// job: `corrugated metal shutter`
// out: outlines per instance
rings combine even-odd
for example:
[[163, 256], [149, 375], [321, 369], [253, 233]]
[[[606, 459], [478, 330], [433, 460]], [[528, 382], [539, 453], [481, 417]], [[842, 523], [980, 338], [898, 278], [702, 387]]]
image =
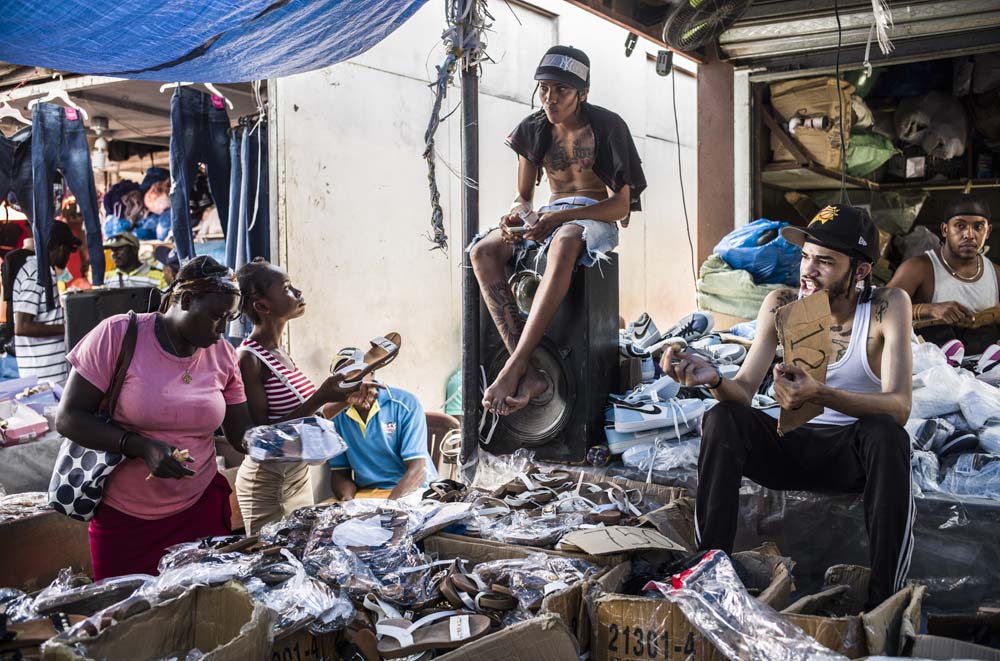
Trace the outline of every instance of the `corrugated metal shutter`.
[[[772, 74], [795, 73], [832, 67], [837, 43], [837, 30], [832, 0], [757, 0], [737, 23], [720, 37], [720, 46], [725, 58], [737, 65], [764, 70]], [[916, 0], [908, 2], [889, 2], [895, 25], [889, 34], [896, 49], [889, 57], [883, 56], [876, 42], [871, 43], [871, 60], [874, 65], [910, 61], [1000, 49], [1000, 0]], [[842, 29], [841, 65], [856, 65], [862, 62], [872, 20], [871, 2], [866, 0], [842, 0], [839, 10]]]

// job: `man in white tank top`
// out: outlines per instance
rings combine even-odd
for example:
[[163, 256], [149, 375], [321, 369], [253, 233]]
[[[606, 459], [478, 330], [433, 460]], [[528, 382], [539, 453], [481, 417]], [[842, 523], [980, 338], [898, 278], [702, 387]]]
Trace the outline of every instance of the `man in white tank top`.
[[[718, 549], [732, 553], [739, 514], [739, 489], [744, 476], [769, 489], [863, 493], [872, 571], [867, 605], [876, 605], [901, 588], [909, 567], [914, 510], [910, 474], [910, 440], [902, 425], [910, 415], [911, 397], [910, 300], [903, 291], [887, 288], [871, 290], [871, 265], [878, 257], [878, 233], [866, 210], [836, 205], [821, 210], [807, 228], [784, 227], [781, 235], [802, 248], [799, 291], [778, 289], [767, 296], [757, 317], [757, 334], [739, 373], [732, 379], [724, 379], [714, 366], [694, 355], [668, 350], [661, 361], [665, 372], [685, 386], [707, 386], [718, 401], [704, 416], [700, 454], [696, 514], [696, 532], [701, 550]], [[819, 383], [797, 365], [773, 364], [779, 340], [774, 322], [777, 308], [819, 291], [828, 292], [832, 317], [826, 383]], [[825, 407], [823, 414], [807, 424], [779, 436], [776, 419], [750, 405], [769, 370], [773, 374], [776, 400], [787, 410], [812, 402]]]
[[889, 285], [905, 290], [913, 301], [913, 321], [940, 320], [941, 324], [928, 327], [918, 331], [926, 340], [941, 344], [953, 338], [963, 342], [967, 354], [978, 354], [1000, 338], [1000, 327], [994, 324], [978, 328], [971, 328], [976, 314], [999, 304], [998, 279], [1000, 267], [984, 256], [984, 248], [991, 231], [991, 213], [987, 202], [974, 195], [961, 194], [949, 203], [940, 228], [944, 243], [938, 251], [932, 250], [904, 261], [897, 270]]

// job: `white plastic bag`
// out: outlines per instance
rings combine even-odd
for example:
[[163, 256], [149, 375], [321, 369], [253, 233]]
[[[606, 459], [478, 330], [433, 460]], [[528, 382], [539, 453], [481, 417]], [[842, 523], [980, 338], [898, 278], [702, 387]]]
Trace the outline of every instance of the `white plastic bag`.
[[911, 417], [927, 419], [941, 417], [959, 410], [958, 396], [962, 391], [962, 381], [954, 369], [946, 365], [933, 367], [923, 371], [914, 377], [913, 382]]

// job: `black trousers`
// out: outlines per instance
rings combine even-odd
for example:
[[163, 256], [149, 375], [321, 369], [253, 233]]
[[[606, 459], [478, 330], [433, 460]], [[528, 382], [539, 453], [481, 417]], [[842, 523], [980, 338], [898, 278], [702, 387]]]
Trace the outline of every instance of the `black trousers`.
[[776, 420], [765, 413], [740, 404], [721, 402], [708, 411], [704, 418], [698, 469], [699, 473], [696, 512], [696, 530], [700, 550], [719, 549], [731, 554], [739, 516], [739, 487], [744, 476], [771, 490], [801, 490], [838, 493], [863, 493], [872, 572], [869, 588], [869, 606], [874, 606], [901, 588], [908, 571], [913, 543], [912, 529], [915, 513], [911, 487], [910, 441], [906, 431], [887, 415], [866, 416], [846, 427], [804, 426], [779, 437]]

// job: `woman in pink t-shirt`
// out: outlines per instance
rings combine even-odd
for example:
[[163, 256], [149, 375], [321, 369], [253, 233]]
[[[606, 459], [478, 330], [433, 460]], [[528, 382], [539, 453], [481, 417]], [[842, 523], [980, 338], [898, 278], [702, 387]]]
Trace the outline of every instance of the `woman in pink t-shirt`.
[[[133, 573], [157, 574], [157, 564], [168, 546], [230, 531], [229, 485], [217, 470], [214, 432], [222, 426], [230, 443], [243, 453], [242, 436], [251, 423], [235, 350], [222, 336], [227, 324], [238, 315], [240, 300], [238, 284], [233, 273], [210, 257], [201, 256], [184, 265], [166, 295], [159, 313], [137, 315], [138, 329], [136, 348], [110, 425], [97, 415], [99, 403], [109, 386], [128, 325], [128, 315], [113, 316], [95, 327], [67, 357], [72, 367], [57, 416], [58, 431], [84, 447], [125, 454], [126, 458], [106, 480], [104, 497], [89, 526], [94, 579]], [[191, 458], [182, 464], [172, 456], [174, 450], [187, 450]]]

